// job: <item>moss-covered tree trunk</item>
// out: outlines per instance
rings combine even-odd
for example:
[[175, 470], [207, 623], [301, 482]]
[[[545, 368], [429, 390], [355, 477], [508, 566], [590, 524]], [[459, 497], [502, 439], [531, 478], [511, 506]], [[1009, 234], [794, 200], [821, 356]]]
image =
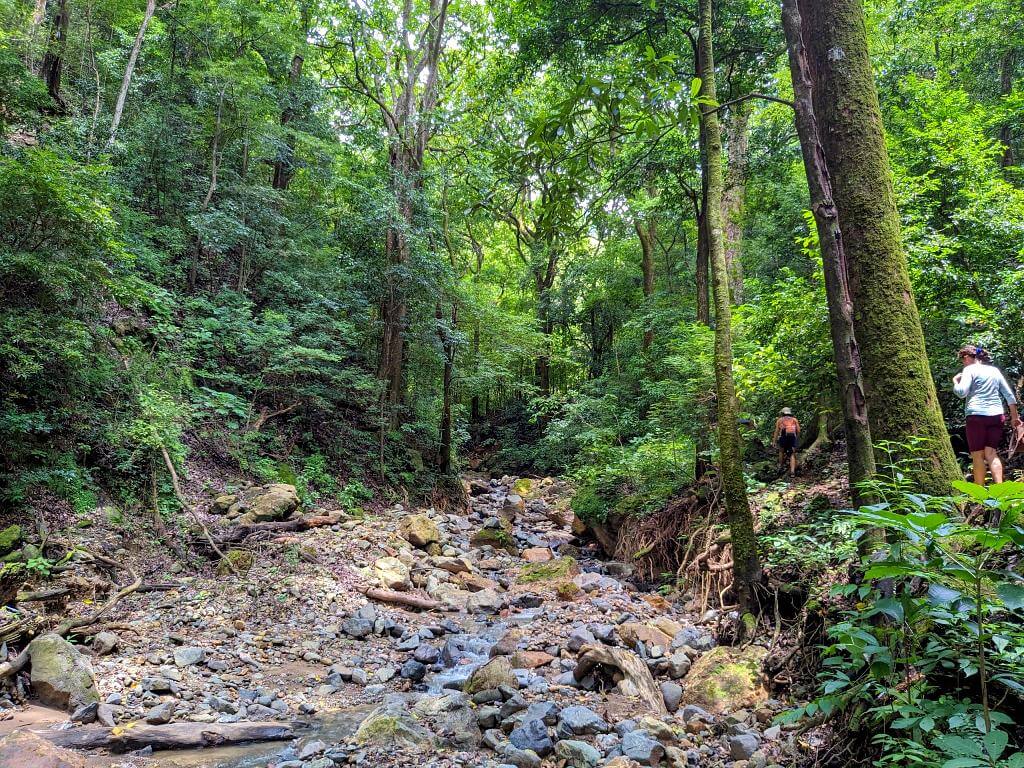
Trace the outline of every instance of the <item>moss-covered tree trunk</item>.
[[800, 0], [799, 4], [813, 85], [813, 105], [842, 231], [842, 241], [846, 255], [856, 337], [860, 347], [865, 392], [872, 440], [904, 443], [916, 436], [927, 440], [927, 460], [913, 463], [912, 476], [922, 490], [936, 494], [946, 493], [960, 473], [947, 434], [930, 371], [918, 310], [913, 298], [899, 224], [874, 77], [869, 57], [862, 0]]
[[[654, 258], [654, 249], [657, 235], [656, 220], [651, 214], [647, 222], [637, 219], [634, 223], [635, 229], [641, 244], [642, 257], [641, 264], [643, 283], [643, 294], [647, 304], [646, 309], [650, 310], [650, 302], [654, 292], [655, 273]], [[644, 331], [642, 342], [642, 349], [647, 350], [651, 345], [654, 333], [653, 328], [647, 327]]]
[[729, 126], [727, 151], [728, 161], [728, 168], [723, 196], [723, 214], [725, 230], [725, 244], [726, 262], [730, 277], [730, 286], [732, 302], [737, 305], [743, 303], [744, 287], [743, 269], [741, 256], [743, 228], [742, 224], [747, 178], [747, 159], [749, 144], [749, 134], [748, 127], [750, 111], [750, 101], [744, 101], [734, 106], [731, 122]]
[[699, 0], [698, 70], [702, 81], [702, 90], [710, 104], [702, 104], [701, 111], [707, 158], [707, 202], [705, 211], [715, 314], [715, 369], [720, 470], [727, 513], [729, 518], [733, 556], [734, 591], [742, 613], [751, 612], [755, 606], [754, 589], [761, 577], [756, 537], [743, 474], [741, 443], [738, 430], [738, 411], [732, 365], [731, 312], [728, 269], [726, 264], [722, 208], [724, 181], [721, 130], [717, 114], [712, 37], [712, 0]]
[[846, 257], [838, 214], [832, 195], [832, 183], [821, 145], [813, 105], [813, 86], [803, 36], [798, 0], [782, 0], [782, 11], [793, 85], [796, 123], [809, 190], [811, 209], [815, 219], [821, 249], [829, 317], [830, 332], [842, 405], [848, 452], [849, 477], [854, 503], [863, 503], [857, 485], [875, 473], [875, 463], [861, 370], [860, 353], [854, 328], [853, 307], [848, 281]]

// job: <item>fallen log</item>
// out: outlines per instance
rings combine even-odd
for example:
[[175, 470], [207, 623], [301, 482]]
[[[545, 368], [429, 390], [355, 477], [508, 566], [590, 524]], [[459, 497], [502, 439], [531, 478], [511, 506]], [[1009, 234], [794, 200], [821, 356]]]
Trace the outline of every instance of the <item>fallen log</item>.
[[334, 525], [346, 518], [342, 511], [334, 511], [324, 515], [303, 516], [288, 520], [238, 525], [219, 532], [213, 539], [218, 548], [240, 543], [251, 536], [258, 534], [301, 531], [313, 528]]
[[276, 741], [292, 739], [297, 735], [295, 725], [291, 723], [264, 722], [204, 723], [181, 722], [162, 725], [148, 725], [140, 720], [111, 728], [99, 726], [82, 726], [59, 731], [49, 730], [32, 731], [59, 747], [79, 749], [105, 748], [115, 752], [122, 752], [151, 746], [154, 750], [198, 748], [261, 741]]
[[401, 592], [379, 588], [369, 588], [363, 591], [367, 598], [383, 602], [400, 605], [421, 610], [435, 610], [440, 609], [442, 604], [438, 601]]
[[598, 645], [584, 645], [580, 650], [576, 667], [573, 671], [574, 680], [581, 681], [599, 667], [613, 668], [622, 674], [617, 686], [620, 692], [624, 695], [638, 698], [652, 711], [660, 715], [666, 713], [664, 698], [649, 669], [643, 660], [637, 655], [629, 650]]

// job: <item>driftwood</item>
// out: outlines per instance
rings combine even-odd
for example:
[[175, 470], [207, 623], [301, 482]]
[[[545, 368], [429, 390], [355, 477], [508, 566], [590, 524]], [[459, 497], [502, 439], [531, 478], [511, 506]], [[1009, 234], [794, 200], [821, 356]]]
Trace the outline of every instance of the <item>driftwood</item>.
[[68, 595], [72, 592], [68, 586], [30, 592], [19, 592], [16, 597], [16, 602], [20, 603], [33, 602], [48, 602]]
[[[73, 631], [96, 623], [105, 615], [122, 599], [138, 590], [142, 583], [142, 578], [131, 567], [100, 554], [84, 548], [78, 549], [90, 556], [95, 563], [99, 563], [128, 571], [132, 579], [131, 583], [115, 592], [100, 608], [85, 616], [67, 619], [51, 631], [61, 637], [65, 637]], [[4, 679], [15, 675], [25, 669], [29, 663], [28, 645], [12, 660], [0, 664], [0, 679]]]
[[287, 723], [266, 722], [202, 723], [182, 722], [163, 725], [148, 725], [141, 720], [112, 728], [97, 726], [84, 726], [57, 731], [51, 730], [32, 731], [59, 747], [83, 749], [105, 748], [115, 752], [132, 750], [151, 746], [155, 749], [180, 749], [197, 748], [257, 741], [275, 741], [293, 739], [296, 735], [294, 724]]
[[344, 519], [344, 513], [340, 511], [334, 511], [324, 515], [303, 516], [288, 520], [267, 522], [244, 525], [237, 525], [220, 532], [213, 540], [217, 548], [221, 548], [240, 543], [254, 534], [302, 531], [317, 527], [335, 525]]
[[441, 602], [431, 599], [396, 591], [377, 588], [368, 588], [363, 592], [368, 598], [382, 602], [400, 605], [421, 610], [436, 610], [441, 608]]
[[659, 714], [666, 714], [666, 709], [663, 695], [645, 662], [636, 654], [625, 649], [608, 647], [601, 645], [584, 645], [580, 651], [577, 665], [573, 672], [574, 678], [578, 681], [582, 680], [599, 667], [608, 667], [616, 670], [622, 675], [618, 682], [619, 691], [624, 695], [637, 697], [653, 711]]

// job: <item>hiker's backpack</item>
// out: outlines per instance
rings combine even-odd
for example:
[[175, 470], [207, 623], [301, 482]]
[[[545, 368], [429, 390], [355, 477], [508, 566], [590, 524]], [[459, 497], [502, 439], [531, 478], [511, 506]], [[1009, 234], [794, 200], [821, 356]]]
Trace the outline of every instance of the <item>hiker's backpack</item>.
[[798, 420], [794, 417], [789, 415], [781, 417], [781, 429], [783, 434], [796, 434], [798, 430]]

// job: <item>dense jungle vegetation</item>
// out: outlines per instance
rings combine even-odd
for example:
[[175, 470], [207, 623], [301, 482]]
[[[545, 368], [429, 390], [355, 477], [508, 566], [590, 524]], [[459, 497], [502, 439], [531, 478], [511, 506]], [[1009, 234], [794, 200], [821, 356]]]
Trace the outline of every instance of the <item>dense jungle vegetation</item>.
[[[577, 517], [604, 530], [652, 519], [663, 535], [629, 539], [634, 558], [671, 551], [650, 567], [652, 582], [682, 559], [695, 519], [665, 513], [707, 493], [730, 526], [731, 603], [751, 617], [737, 633], [772, 632], [772, 570], [803, 580], [828, 626], [806, 644], [823, 646], [820, 688], [798, 715], [876, 734], [872, 756], [886, 765], [1024, 766], [1020, 716], [1024, 659], [1021, 484], [968, 485], [963, 403], [951, 390], [963, 343], [985, 347], [1020, 396], [1024, 368], [1024, 11], [1008, 0], [649, 0], [168, 0], [0, 0], [0, 504], [8, 515], [63, 525], [104, 503], [173, 530], [186, 527], [169, 469], [197, 485], [226, 474], [297, 485], [301, 498], [355, 506], [373, 497], [443, 501], [460, 495], [459, 472], [561, 475], [573, 482]], [[762, 492], [780, 487], [772, 431], [783, 406], [802, 421], [800, 483], [840, 472], [843, 492], [795, 529], [769, 519]], [[987, 524], [962, 519], [971, 504], [992, 511]], [[857, 569], [853, 529], [873, 563]]]

